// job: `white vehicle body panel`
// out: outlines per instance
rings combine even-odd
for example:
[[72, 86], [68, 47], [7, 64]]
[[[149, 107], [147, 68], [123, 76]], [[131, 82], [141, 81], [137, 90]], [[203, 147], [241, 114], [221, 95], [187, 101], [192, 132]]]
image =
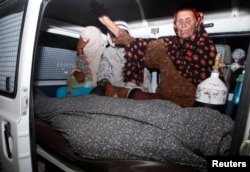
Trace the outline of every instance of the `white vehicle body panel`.
[[[3, 165], [3, 172], [16, 172], [14, 171], [25, 172], [32, 171], [31, 149], [30, 146], [30, 112], [29, 108], [30, 104], [30, 89], [31, 73], [33, 56], [33, 52], [37, 28], [37, 24], [41, 1], [37, 0], [38, 1], [29, 1], [22, 34], [22, 40], [20, 50], [20, 57], [18, 67], [18, 72], [17, 89], [16, 96], [12, 98], [5, 97], [1, 95], [0, 98], [0, 115], [1, 131], [0, 135], [1, 139], [0, 146], [1, 161]], [[3, 141], [5, 140], [4, 135], [4, 127], [6, 123], [10, 123], [11, 129], [11, 135], [9, 138], [10, 150], [13, 157], [8, 157], [6, 145]]]

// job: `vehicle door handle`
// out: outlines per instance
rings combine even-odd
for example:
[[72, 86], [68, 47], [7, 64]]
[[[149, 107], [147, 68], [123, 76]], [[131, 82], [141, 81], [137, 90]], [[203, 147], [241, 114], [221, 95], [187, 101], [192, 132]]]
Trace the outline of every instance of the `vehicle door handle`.
[[9, 144], [12, 144], [11, 139], [12, 141], [11, 132], [11, 126], [9, 122], [5, 124], [4, 126], [4, 130], [5, 140], [6, 146], [8, 157], [8, 158], [12, 158], [12, 153], [10, 148], [12, 148], [9, 146], [13, 146]]

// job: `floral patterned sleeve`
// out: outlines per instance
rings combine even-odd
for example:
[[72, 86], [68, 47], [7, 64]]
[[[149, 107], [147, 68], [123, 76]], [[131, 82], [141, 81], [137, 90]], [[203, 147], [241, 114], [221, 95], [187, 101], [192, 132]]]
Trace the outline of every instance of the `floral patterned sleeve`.
[[137, 85], [142, 86], [144, 79], [145, 58], [145, 54], [150, 41], [153, 39], [150, 39], [136, 38], [125, 48], [126, 54], [125, 56], [127, 61], [125, 64], [124, 69], [124, 81], [127, 82], [131, 82], [136, 84]]
[[125, 64], [124, 69], [124, 82], [131, 82], [139, 86], [142, 86], [144, 78], [145, 59], [144, 58], [149, 42], [154, 39], [136, 38], [133, 37], [123, 29], [119, 29], [119, 34], [115, 41], [116, 44], [125, 45], [125, 53], [126, 51], [125, 57], [127, 61]]

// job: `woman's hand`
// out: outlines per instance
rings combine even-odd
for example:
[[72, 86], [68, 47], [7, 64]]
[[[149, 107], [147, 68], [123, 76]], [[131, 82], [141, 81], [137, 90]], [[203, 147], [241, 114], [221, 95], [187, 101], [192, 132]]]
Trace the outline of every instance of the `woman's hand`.
[[90, 0], [90, 4], [91, 10], [98, 18], [106, 14], [106, 9], [104, 7], [104, 3], [100, 3], [95, 0]]
[[117, 37], [118, 37], [119, 31], [119, 29], [115, 23], [107, 16], [107, 12], [105, 8], [104, 9], [104, 4], [102, 3], [100, 3], [95, 0], [91, 0], [90, 4], [91, 10], [98, 18], [101, 23], [105, 26]]
[[78, 82], [81, 83], [83, 83], [85, 81], [85, 77], [83, 73], [78, 71], [74, 71], [73, 74]]
[[80, 35], [80, 37], [77, 44], [77, 53], [78, 55], [85, 54], [83, 52], [83, 48], [86, 46], [89, 41], [88, 39], [86, 40], [84, 40]]

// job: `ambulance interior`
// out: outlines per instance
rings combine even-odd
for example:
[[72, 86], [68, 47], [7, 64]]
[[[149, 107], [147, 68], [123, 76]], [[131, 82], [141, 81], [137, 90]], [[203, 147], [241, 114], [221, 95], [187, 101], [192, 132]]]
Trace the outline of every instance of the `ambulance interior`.
[[[87, 26], [92, 25], [100, 28], [103, 33], [103, 38], [106, 39], [106, 34], [107, 30], [98, 20], [96, 16], [92, 13], [89, 5], [89, 1], [77, 0], [72, 1], [64, 0], [51, 0], [45, 5], [45, 9], [42, 15], [41, 24], [37, 44], [33, 76], [34, 80], [34, 87], [43, 92], [46, 96], [55, 98], [58, 88], [66, 86], [66, 81], [71, 73], [76, 57], [76, 45], [81, 31]], [[224, 107], [224, 113], [232, 118], [236, 122], [244, 120], [238, 116], [243, 116], [238, 109], [232, 109], [232, 99], [237, 83], [236, 78], [245, 70], [250, 57], [250, 26], [248, 21], [250, 20], [250, 1], [230, 1], [224, 0], [219, 3], [214, 3], [210, 1], [189, 0], [197, 10], [204, 12], [204, 17], [205, 24], [208, 24], [206, 29], [210, 36], [215, 41], [217, 52], [222, 55], [222, 61], [228, 66], [223, 69], [228, 88], [228, 100]], [[64, 171], [78, 170], [83, 171], [134, 171], [138, 170], [149, 171], [172, 171], [176, 170], [185, 171], [197, 171], [195, 169], [188, 167], [165, 162], [145, 160], [92, 160], [78, 156], [77, 152], [72, 151], [71, 147], [65, 138], [59, 132], [55, 130], [47, 123], [40, 119], [36, 118], [36, 135], [38, 159], [45, 164], [49, 164]], [[112, 20], [123, 20], [127, 22], [131, 33], [134, 37], [153, 38], [158, 38], [163, 36], [174, 35], [173, 26], [173, 13], [175, 8], [185, 2], [183, 1], [171, 1], [159, 0], [155, 1], [145, 0], [127, 0], [119, 1], [103, 0], [105, 8], [108, 8], [108, 14]], [[233, 139], [231, 154], [238, 154], [238, 148], [244, 136], [242, 126], [235, 125], [240, 135], [233, 133]], [[155, 71], [151, 71], [152, 77], [152, 86], [156, 87], [160, 75]], [[232, 55], [240, 51], [244, 53], [241, 58], [236, 62]], [[247, 97], [241, 99], [243, 99], [237, 107], [242, 109], [249, 105], [244, 105], [243, 100], [249, 101]], [[244, 81], [245, 85], [249, 83]], [[244, 114], [246, 122], [246, 114]]]

